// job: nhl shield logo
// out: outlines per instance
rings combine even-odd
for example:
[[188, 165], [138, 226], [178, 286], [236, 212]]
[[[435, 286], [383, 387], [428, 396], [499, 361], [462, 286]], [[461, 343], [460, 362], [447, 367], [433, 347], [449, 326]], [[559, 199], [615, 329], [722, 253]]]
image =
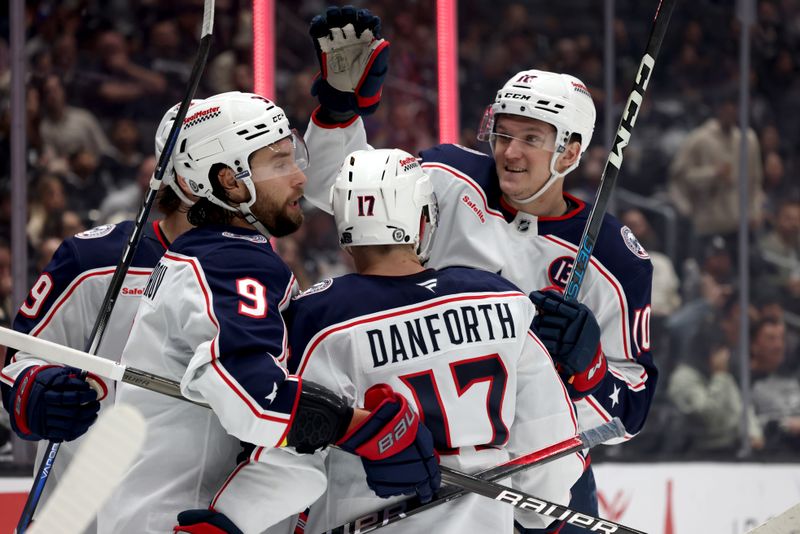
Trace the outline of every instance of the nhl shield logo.
[[530, 220], [523, 218], [518, 221], [517, 225], [517, 229], [520, 233], [524, 233], [528, 231], [530, 228]]
[[623, 239], [627, 247], [638, 257], [642, 259], [650, 259], [649, 255], [647, 252], [635, 236], [630, 228], [626, 226], [623, 226], [620, 231]]

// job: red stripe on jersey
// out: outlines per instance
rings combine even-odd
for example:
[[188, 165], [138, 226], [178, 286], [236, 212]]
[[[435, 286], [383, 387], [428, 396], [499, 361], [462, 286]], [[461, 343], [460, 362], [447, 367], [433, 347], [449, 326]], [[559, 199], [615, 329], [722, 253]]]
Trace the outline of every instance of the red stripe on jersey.
[[[609, 414], [594, 399], [592, 395], [584, 397], [583, 400], [606, 422], [610, 422], [611, 418]], [[630, 439], [634, 436], [626, 432], [624, 438], [626, 440]]]
[[[272, 416], [266, 414], [258, 407], [253, 404], [249, 398], [249, 394], [245, 395], [239, 387], [236, 381], [227, 376], [227, 372], [222, 367], [219, 363], [217, 353], [219, 351], [214, 349], [218, 344], [218, 334], [212, 340], [210, 347], [211, 357], [211, 365], [220, 377], [236, 394], [247, 406], [257, 418], [282, 423], [289, 423], [291, 420], [291, 415], [287, 418]], [[212, 307], [211, 307], [209, 294], [210, 290], [207, 286], [201, 274], [197, 263], [194, 259], [187, 257], [179, 257], [169, 253], [165, 253], [164, 257], [173, 261], [187, 263], [191, 266], [200, 287], [203, 292], [207, 315], [219, 334], [219, 324], [215, 317]]]
[[[112, 275], [115, 271], [115, 267], [91, 272], [91, 271], [76, 279], [71, 283], [66, 292], [59, 297], [47, 314], [44, 320], [31, 330], [30, 335], [36, 336], [47, 326], [57, 310], [68, 300], [78, 287], [82, 283], [90, 278], [95, 276]], [[152, 269], [129, 269], [127, 275], [145, 276], [150, 276]]]
[[[575, 407], [563, 382], [557, 372], [551, 358], [547, 358], [550, 360], [550, 364], [554, 372], [558, 378], [558, 383], [560, 384], [565, 401], [568, 407], [573, 424], [575, 433], [578, 434], [578, 422]], [[542, 350], [546, 354], [550, 355], [546, 348], [542, 343], [540, 339], [529, 330], [528, 334]]]
[[538, 221], [560, 221], [569, 219], [575, 216], [581, 212], [586, 206], [585, 202], [570, 194], [563, 191], [563, 196], [567, 198], [577, 205], [577, 207], [560, 216], [549, 217], [545, 216], [538, 217]]
[[154, 233], [158, 240], [165, 250], [169, 249], [169, 244], [166, 237], [160, 226], [160, 220], [155, 220], [157, 221], [153, 221], [153, 227]]
[[[592, 256], [589, 261], [603, 277], [606, 278], [615, 290], [622, 314], [622, 332], [624, 351], [625, 357], [630, 360], [634, 360], [630, 353], [630, 348], [628, 338], [628, 322], [627, 303], [623, 294], [624, 291], [614, 277]], [[578, 250], [575, 246], [551, 235], [542, 235], [542, 237], [553, 243], [569, 250], [574, 254], [577, 254]]]
[[239, 464], [234, 470], [227, 478], [221, 487], [218, 491], [213, 498], [209, 507], [212, 510], [214, 510], [218, 499], [235, 477], [246, 465], [250, 463], [250, 459], [248, 458]]
[[356, 326], [408, 314], [453, 302], [472, 300], [484, 300], [492, 298], [500, 298], [526, 296], [518, 292], [508, 292], [506, 293], [488, 293], [477, 295], [466, 295], [454, 297], [447, 297], [430, 301], [422, 305], [371, 317], [365, 318], [360, 318], [347, 323], [338, 324], [321, 331], [314, 337], [312, 342], [303, 355], [301, 364], [297, 373], [298, 375], [302, 375], [307, 364], [315, 348], [329, 335], [344, 329], [350, 328]]
[[463, 181], [473, 189], [482, 199], [486, 213], [493, 216], [498, 217], [505, 222], [505, 218], [502, 213], [496, 210], [489, 208], [487, 200], [484, 192], [472, 179], [465, 175], [458, 172], [453, 168], [443, 164], [437, 163], [423, 163], [421, 166], [426, 169], [431, 168], [438, 169], [446, 172]]

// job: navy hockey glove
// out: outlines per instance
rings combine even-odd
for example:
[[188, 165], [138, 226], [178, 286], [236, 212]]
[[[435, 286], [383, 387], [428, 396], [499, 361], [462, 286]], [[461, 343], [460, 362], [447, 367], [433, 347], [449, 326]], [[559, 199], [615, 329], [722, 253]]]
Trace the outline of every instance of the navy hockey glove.
[[12, 411], [10, 419], [12, 428], [20, 438], [33, 441], [46, 439], [58, 442], [73, 440], [84, 434], [96, 419], [100, 406], [96, 392], [85, 379], [80, 376], [81, 371], [77, 368], [48, 365], [36, 365], [30, 367], [18, 376], [9, 393], [10, 406]]
[[369, 487], [381, 498], [404, 494], [416, 494], [422, 502], [429, 502], [441, 484], [441, 476], [431, 433], [421, 422], [404, 397], [396, 393], [386, 384], [371, 387], [365, 395], [365, 408], [371, 412], [368, 418], [344, 437], [338, 444], [343, 449], [361, 456]]
[[562, 294], [551, 290], [545, 292], [535, 291], [530, 294], [530, 298], [539, 310], [532, 325], [537, 335], [551, 355], [565, 383], [572, 398], [582, 398], [594, 392], [600, 384], [607, 371], [607, 362], [600, 343], [600, 328], [594, 316], [587, 306], [577, 302], [566, 301]]
[[215, 511], [205, 509], [194, 509], [181, 512], [178, 515], [178, 524], [173, 528], [173, 532], [184, 532], [196, 534], [242, 534], [244, 533], [228, 518], [223, 514]]
[[311, 94], [319, 99], [320, 105], [312, 114], [316, 122], [326, 125], [335, 125], [348, 122], [357, 115], [369, 115], [378, 108], [384, 80], [388, 71], [388, 64], [390, 43], [380, 37], [381, 20], [366, 9], [357, 9], [352, 6], [329, 7], [324, 15], [318, 15], [312, 20], [309, 32], [313, 40], [321, 70], [311, 89]]

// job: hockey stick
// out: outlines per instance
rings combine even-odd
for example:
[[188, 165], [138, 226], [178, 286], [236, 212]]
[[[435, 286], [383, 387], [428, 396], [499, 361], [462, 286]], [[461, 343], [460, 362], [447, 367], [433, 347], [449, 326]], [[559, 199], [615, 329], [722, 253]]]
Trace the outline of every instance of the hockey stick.
[[[566, 456], [595, 446], [612, 439], [624, 436], [624, 427], [618, 417], [609, 422], [558, 443], [513, 459], [507, 462], [480, 472], [475, 475], [482, 480], [494, 482], [535, 466], [540, 466]], [[398, 502], [383, 509], [367, 514], [347, 523], [327, 531], [323, 534], [364, 534], [424, 511], [457, 499], [465, 495], [467, 491], [461, 488], [447, 487], [441, 489], [435, 499], [425, 504], [421, 503], [416, 497]]]
[[[0, 327], [0, 343], [17, 349], [36, 354], [46, 354], [49, 360], [79, 368], [106, 378], [127, 383], [168, 395], [175, 398], [188, 401], [180, 392], [180, 386], [178, 382], [135, 369], [116, 362], [6, 328]], [[635, 534], [639, 532], [617, 524], [575, 512], [569, 509], [505, 487], [441, 466], [443, 480], [449, 481], [467, 490], [522, 508], [528, 509], [579, 525], [586, 525], [602, 532], [614, 532]], [[505, 478], [516, 472], [514, 466], [522, 468], [531, 464], [522, 459], [515, 459], [501, 466], [499, 478]], [[583, 439], [574, 436], [570, 440], [577, 451], [584, 447]], [[557, 454], [556, 452], [532, 453], [534, 457], [539, 454]], [[621, 423], [614, 423], [619, 426], [613, 431], [619, 434]], [[604, 441], [614, 436], [603, 437]], [[205, 407], [209, 406], [199, 403], [194, 403]]]
[[601, 182], [595, 198], [594, 203], [582, 235], [574, 264], [566, 284], [565, 295], [568, 300], [576, 301], [605, 215], [610, 197], [616, 183], [623, 158], [623, 150], [628, 144], [644, 95], [652, 74], [656, 59], [669, 23], [670, 18], [677, 0], [659, 0], [658, 6], [644, 56], [642, 57], [636, 77], [617, 130], [614, 143], [601, 176]]
[[146, 430], [145, 420], [137, 410], [129, 405], [121, 404], [104, 409], [100, 417], [87, 434], [62, 479], [27, 532], [31, 534], [46, 534], [56, 532], [63, 534], [80, 534], [87, 528], [135, 459], [144, 445]]
[[800, 534], [800, 504], [797, 504], [782, 513], [778, 516], [774, 517], [752, 530], [748, 531], [748, 534]]
[[[157, 167], [142, 205], [137, 215], [134, 227], [120, 260], [116, 267], [88, 341], [87, 353], [95, 354], [101, 342], [119, 293], [140, 241], [143, 230], [163, 179], [166, 169], [170, 167], [170, 159], [188, 109], [196, 90], [205, 67], [212, 40], [214, 15], [214, 0], [204, 0], [204, 10], [200, 46], [195, 61], [186, 92], [159, 159]], [[60, 447], [60, 443], [51, 441], [38, 469], [33, 486], [29, 494], [17, 525], [17, 534], [23, 534], [30, 523], [50, 474], [53, 463]]]

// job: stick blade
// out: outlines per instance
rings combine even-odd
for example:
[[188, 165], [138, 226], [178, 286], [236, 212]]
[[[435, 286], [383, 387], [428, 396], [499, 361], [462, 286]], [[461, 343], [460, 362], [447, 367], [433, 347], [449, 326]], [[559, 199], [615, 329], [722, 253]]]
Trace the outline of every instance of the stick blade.
[[146, 423], [139, 411], [129, 405], [121, 404], [104, 409], [98, 421], [92, 426], [61, 481], [27, 532], [31, 534], [45, 534], [55, 532], [66, 534], [80, 534], [88, 527], [103, 504], [111, 494], [144, 445], [146, 433]]
[[786, 511], [780, 515], [769, 520], [765, 523], [748, 532], [748, 534], [800, 534], [800, 502]]

